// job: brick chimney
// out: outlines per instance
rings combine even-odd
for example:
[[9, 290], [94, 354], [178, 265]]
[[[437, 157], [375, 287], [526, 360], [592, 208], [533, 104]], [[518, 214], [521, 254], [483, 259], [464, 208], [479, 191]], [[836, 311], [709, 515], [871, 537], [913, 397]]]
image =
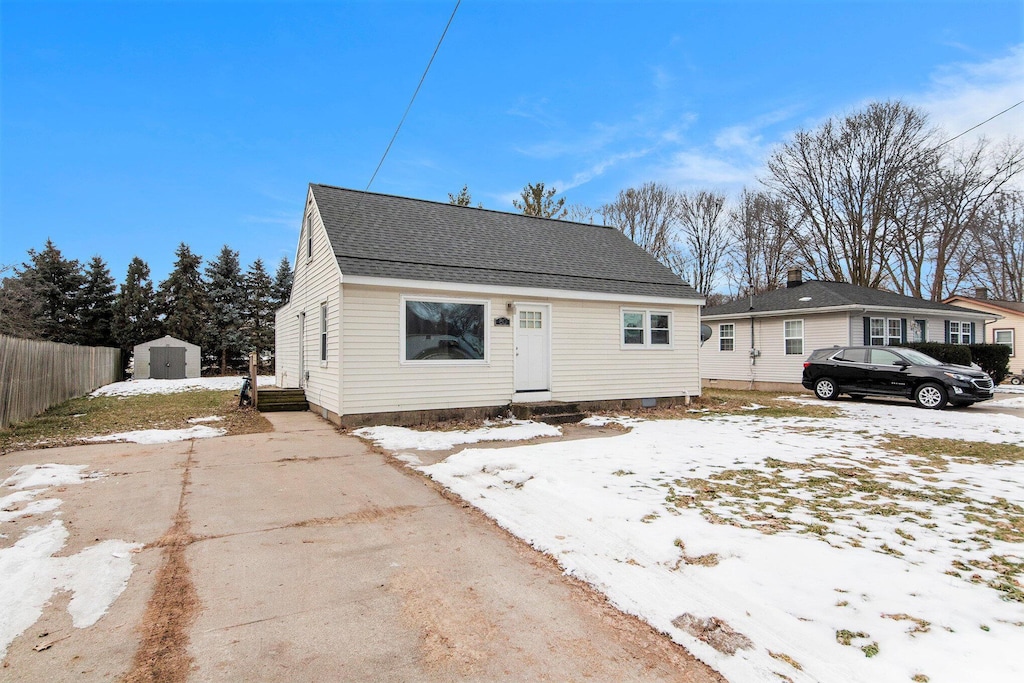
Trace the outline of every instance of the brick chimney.
[[787, 287], [789, 288], [796, 287], [802, 284], [802, 270], [798, 268], [790, 268], [787, 273]]
[[989, 292], [988, 288], [984, 287], [975, 287], [975, 297], [973, 298], [980, 299], [989, 299]]

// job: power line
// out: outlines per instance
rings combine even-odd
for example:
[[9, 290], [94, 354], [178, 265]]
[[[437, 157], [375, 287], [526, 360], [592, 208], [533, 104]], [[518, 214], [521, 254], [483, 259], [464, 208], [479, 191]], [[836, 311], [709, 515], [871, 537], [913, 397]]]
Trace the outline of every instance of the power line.
[[429, 61], [397, 127], [366, 187], [367, 192], [368, 191], [381, 167], [393, 144], [396, 138], [427, 75], [459, 7], [462, 0], [457, 0], [456, 4]]
[[951, 142], [976, 129], [1011, 110], [1024, 103], [1023, 99], [996, 114], [951, 138], [948, 139], [936, 146], [941, 147]]

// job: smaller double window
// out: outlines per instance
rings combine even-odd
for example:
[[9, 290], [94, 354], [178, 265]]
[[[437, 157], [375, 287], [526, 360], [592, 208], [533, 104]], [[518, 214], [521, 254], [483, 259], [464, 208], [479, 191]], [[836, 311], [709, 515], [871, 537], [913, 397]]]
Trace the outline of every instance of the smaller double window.
[[869, 328], [869, 345], [874, 346], [899, 345], [903, 340], [902, 319], [871, 318]]
[[667, 312], [645, 310], [623, 309], [621, 314], [622, 326], [622, 343], [624, 347], [635, 348], [663, 348], [671, 345], [671, 315]]
[[949, 321], [949, 338], [948, 343], [953, 344], [962, 344], [967, 345], [972, 343], [971, 336], [971, 322]]
[[719, 341], [720, 351], [733, 351], [735, 348], [735, 324], [731, 323], [727, 324], [719, 324]]

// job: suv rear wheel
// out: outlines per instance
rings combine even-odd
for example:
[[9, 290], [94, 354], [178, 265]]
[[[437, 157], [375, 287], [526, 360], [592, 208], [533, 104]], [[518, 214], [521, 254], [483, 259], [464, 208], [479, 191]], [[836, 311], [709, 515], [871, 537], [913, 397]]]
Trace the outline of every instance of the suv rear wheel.
[[941, 409], [946, 405], [948, 398], [947, 392], [941, 385], [929, 382], [921, 385], [914, 391], [914, 399], [918, 406], [929, 409]]
[[817, 380], [814, 385], [814, 390], [815, 394], [819, 399], [826, 400], [833, 400], [837, 398], [838, 394], [838, 388], [834, 381], [830, 378], [825, 377]]

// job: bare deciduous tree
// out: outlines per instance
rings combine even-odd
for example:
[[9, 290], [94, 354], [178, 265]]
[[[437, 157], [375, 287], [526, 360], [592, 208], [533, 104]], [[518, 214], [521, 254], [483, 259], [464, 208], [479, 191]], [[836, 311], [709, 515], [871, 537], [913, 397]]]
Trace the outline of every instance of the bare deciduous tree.
[[583, 204], [574, 204], [567, 207], [564, 214], [560, 219], [563, 220], [573, 222], [594, 224], [595, 220], [598, 216], [597, 212], [593, 209]]
[[845, 281], [864, 286], [878, 287], [887, 276], [896, 201], [920, 166], [931, 135], [925, 114], [900, 102], [874, 103], [838, 121], [831, 119], [814, 131], [802, 131], [770, 156], [765, 183], [787, 201], [800, 215], [797, 246], [806, 265], [817, 278]]
[[725, 195], [705, 190], [678, 194], [678, 213], [681, 240], [685, 247], [683, 275], [698, 292], [710, 293], [715, 286], [719, 268], [729, 246], [728, 232], [724, 225], [723, 216], [725, 205]]
[[679, 256], [675, 243], [678, 224], [678, 196], [666, 186], [650, 182], [639, 187], [620, 190], [614, 201], [601, 207], [605, 224], [616, 227], [634, 242], [663, 263], [679, 273]]
[[728, 212], [726, 223], [731, 242], [728, 259], [732, 279], [740, 295], [758, 294], [778, 288], [785, 282], [787, 270], [797, 262], [793, 239], [793, 221], [785, 201], [769, 193], [744, 189], [736, 206]]
[[973, 285], [988, 287], [993, 298], [1024, 303], [1024, 192], [1018, 190], [1002, 193], [993, 198], [983, 216], [972, 225], [973, 244], [977, 250], [977, 266], [970, 279]]

